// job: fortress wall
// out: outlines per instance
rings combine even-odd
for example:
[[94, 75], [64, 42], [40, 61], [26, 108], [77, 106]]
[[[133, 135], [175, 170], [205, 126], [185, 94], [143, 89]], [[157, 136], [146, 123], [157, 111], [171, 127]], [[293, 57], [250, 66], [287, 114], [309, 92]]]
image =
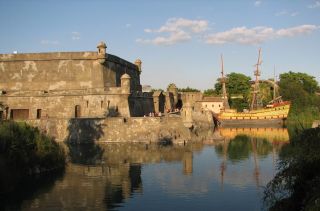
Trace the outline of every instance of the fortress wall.
[[79, 109], [78, 117], [103, 117], [107, 115], [116, 115], [129, 116], [128, 100], [128, 95], [123, 95], [119, 94], [115, 95], [108, 95], [96, 94], [92, 95], [88, 94], [78, 95], [47, 95], [43, 94], [42, 96], [16, 96], [0, 97], [0, 101], [5, 102], [9, 107], [8, 115], [10, 114], [10, 110], [17, 109], [28, 109], [29, 115], [29, 119], [37, 119], [37, 110], [41, 109], [41, 118], [45, 118], [49, 117], [56, 118], [75, 118], [75, 108], [78, 104], [80, 111]]
[[[15, 54], [0, 54], [0, 101], [8, 106], [9, 110], [5, 114], [7, 119], [9, 119], [10, 111], [15, 108], [17, 115], [15, 119], [37, 119], [37, 110], [41, 108], [41, 117], [67, 118], [71, 118], [75, 117], [75, 106], [78, 106], [78, 117], [101, 117], [105, 115], [112, 116], [130, 116], [128, 100], [129, 93], [124, 93], [120, 78], [125, 73], [129, 74], [131, 78], [131, 91], [141, 90], [139, 68], [134, 64], [111, 54], [99, 54], [96, 52], [58, 52], [56, 53], [37, 53]], [[16, 109], [28, 109], [20, 112]]]
[[184, 126], [180, 117], [141, 117], [131, 118], [115, 117], [113, 118], [82, 118], [76, 119], [56, 118], [37, 120], [27, 120], [28, 123], [38, 127], [42, 130], [55, 137], [58, 141], [62, 141], [69, 139], [70, 141], [79, 143], [96, 141], [105, 142], [157, 142], [164, 139], [170, 140], [174, 143], [183, 143], [191, 140], [191, 132]]
[[129, 74], [131, 78], [131, 90], [136, 90], [140, 85], [140, 81], [138, 67], [135, 65], [118, 57], [107, 54], [107, 58], [105, 64], [100, 64], [98, 60], [98, 54], [95, 52], [60, 52], [56, 53], [38, 53], [16, 54], [0, 54], [0, 71], [1, 75], [0, 80], [0, 90], [70, 90], [96, 88], [111, 87], [120, 86], [120, 77], [125, 73]]
[[154, 112], [154, 110], [153, 97], [143, 96], [134, 96], [129, 98], [129, 102], [130, 112], [131, 116], [136, 117], [143, 117], [144, 115], [148, 116], [150, 112]]
[[74, 52], [72, 53], [43, 53], [21, 54], [0, 55], [0, 70], [2, 73], [0, 79], [0, 89], [7, 90], [64, 90], [81, 89], [99, 87], [103, 87], [102, 70], [101, 65], [96, 61], [94, 52]]
[[131, 90], [136, 90], [141, 91], [140, 76], [140, 74], [137, 66], [118, 57], [113, 55], [108, 54], [107, 61], [104, 65], [104, 72], [103, 70], [104, 76], [105, 86], [109, 87], [110, 86], [120, 86], [121, 82], [121, 76], [126, 73], [130, 75], [131, 79]]

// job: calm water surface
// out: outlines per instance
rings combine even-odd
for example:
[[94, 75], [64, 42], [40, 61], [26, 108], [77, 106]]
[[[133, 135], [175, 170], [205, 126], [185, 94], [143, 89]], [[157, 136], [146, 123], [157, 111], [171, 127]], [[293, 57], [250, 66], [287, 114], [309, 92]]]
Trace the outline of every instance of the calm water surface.
[[289, 138], [287, 129], [273, 129], [269, 128], [249, 129], [221, 129], [215, 132], [209, 131], [211, 138], [206, 138], [203, 142], [183, 145], [171, 145], [165, 146], [154, 144], [108, 144], [73, 146], [69, 146], [70, 161], [63, 175], [50, 175], [42, 181], [37, 181], [25, 187], [14, 197], [8, 199], [2, 206], [6, 210], [133, 210], [261, 210], [262, 206], [263, 187], [272, 179], [276, 172], [276, 161], [278, 152], [282, 145], [287, 143]]

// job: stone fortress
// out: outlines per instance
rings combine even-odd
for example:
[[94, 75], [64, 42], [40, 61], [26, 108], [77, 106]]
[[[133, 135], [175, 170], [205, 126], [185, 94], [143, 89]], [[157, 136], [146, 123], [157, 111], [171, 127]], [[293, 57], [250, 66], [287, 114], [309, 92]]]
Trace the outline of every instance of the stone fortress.
[[[136, 117], [142, 117], [151, 113], [164, 113], [182, 108], [180, 119], [190, 127], [194, 120], [200, 119], [211, 122], [209, 115], [193, 115], [197, 113], [210, 110], [215, 112], [223, 107], [222, 99], [211, 100], [204, 98], [201, 92], [193, 92], [179, 93], [175, 85], [171, 84], [166, 92], [159, 91], [151, 92], [142, 92], [142, 87], [140, 83], [140, 75], [142, 71], [142, 61], [138, 59], [132, 63], [106, 52], [107, 47], [104, 42], [99, 42], [96, 52], [66, 52], [11, 54], [0, 54], [0, 101], [3, 105], [0, 111], [0, 117], [4, 119], [23, 120], [40, 127], [46, 127], [52, 135], [57, 135], [57, 128], [50, 132], [47, 123], [51, 121], [53, 125], [59, 125], [63, 121], [68, 121], [75, 118], [82, 122], [86, 119], [99, 119], [99, 121], [110, 121], [117, 126], [117, 122], [128, 122], [145, 124], [149, 121], [160, 122], [160, 120], [149, 120], [129, 119]], [[113, 118], [120, 118], [119, 121]]]

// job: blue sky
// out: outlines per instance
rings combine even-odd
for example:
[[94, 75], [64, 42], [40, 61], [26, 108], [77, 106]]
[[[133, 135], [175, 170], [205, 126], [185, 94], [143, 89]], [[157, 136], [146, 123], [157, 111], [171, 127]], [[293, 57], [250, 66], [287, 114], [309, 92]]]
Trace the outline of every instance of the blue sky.
[[239, 72], [247, 75], [253, 78], [254, 65], [257, 60], [258, 50], [261, 46], [263, 62], [261, 68], [263, 78], [272, 78], [275, 64], [277, 75], [290, 70], [296, 72], [305, 72], [316, 77], [320, 82], [320, 0], [228, 0], [224, 1], [204, 0], [148, 0], [102, 0], [98, 1], [90, 0], [48, 1], [38, 0], [0, 0], [0, 53], [11, 53], [16, 50], [21, 53], [34, 52], [73, 51], [95, 51], [98, 41], [105, 41], [108, 47], [106, 51], [130, 61], [140, 58], [143, 63], [141, 78], [141, 82], [156, 88], [164, 88], [173, 81], [179, 88], [188, 86], [202, 89], [213, 88], [214, 84], [220, 73], [220, 53], [224, 55], [226, 73]]

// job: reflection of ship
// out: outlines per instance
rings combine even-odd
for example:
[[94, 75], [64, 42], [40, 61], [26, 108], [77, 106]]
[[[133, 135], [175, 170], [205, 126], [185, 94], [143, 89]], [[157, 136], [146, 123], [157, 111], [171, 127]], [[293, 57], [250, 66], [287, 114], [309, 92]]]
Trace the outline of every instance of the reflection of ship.
[[[280, 150], [281, 147], [289, 141], [288, 129], [284, 128], [219, 128], [219, 131], [224, 138], [223, 142], [218, 142], [215, 146], [215, 150], [221, 160], [220, 167], [220, 181], [222, 190], [226, 180], [230, 180], [234, 181], [238, 180], [234, 178], [241, 178], [241, 183], [249, 178], [253, 178], [258, 189], [264, 182], [265, 184], [266, 172], [260, 166], [261, 157], [267, 157], [271, 152], [272, 154], [273, 174], [275, 171], [275, 166], [276, 152]], [[231, 167], [239, 162], [249, 162], [251, 166], [243, 169], [243, 175], [238, 174], [231, 170], [228, 171], [228, 166]], [[249, 172], [251, 173], [251, 177], [248, 173]], [[252, 167], [252, 160], [254, 165]]]
[[[282, 101], [281, 97], [275, 97], [275, 91], [274, 94], [273, 99], [270, 103], [266, 108], [262, 108], [262, 102], [260, 98], [259, 92], [259, 80], [260, 72], [259, 67], [262, 63], [261, 58], [261, 49], [259, 49], [259, 53], [258, 60], [256, 65], [256, 70], [254, 71], [255, 79], [254, 89], [253, 93], [252, 100], [249, 111], [242, 112], [238, 112], [233, 109], [228, 109], [228, 105], [223, 106], [227, 109], [222, 111], [218, 116], [219, 121], [224, 125], [268, 125], [272, 124], [277, 125], [283, 125], [288, 115], [290, 107], [290, 102], [286, 101]], [[221, 81], [223, 90], [223, 97], [226, 98], [225, 80], [223, 72], [223, 67], [222, 70], [222, 77]], [[276, 82], [275, 79], [273, 83], [274, 85], [274, 91], [276, 87]]]
[[244, 135], [252, 137], [257, 138], [265, 139], [271, 142], [281, 142], [286, 143], [284, 142], [289, 142], [289, 136], [287, 128], [219, 128], [220, 134], [224, 137], [228, 139], [233, 139], [238, 135]]

